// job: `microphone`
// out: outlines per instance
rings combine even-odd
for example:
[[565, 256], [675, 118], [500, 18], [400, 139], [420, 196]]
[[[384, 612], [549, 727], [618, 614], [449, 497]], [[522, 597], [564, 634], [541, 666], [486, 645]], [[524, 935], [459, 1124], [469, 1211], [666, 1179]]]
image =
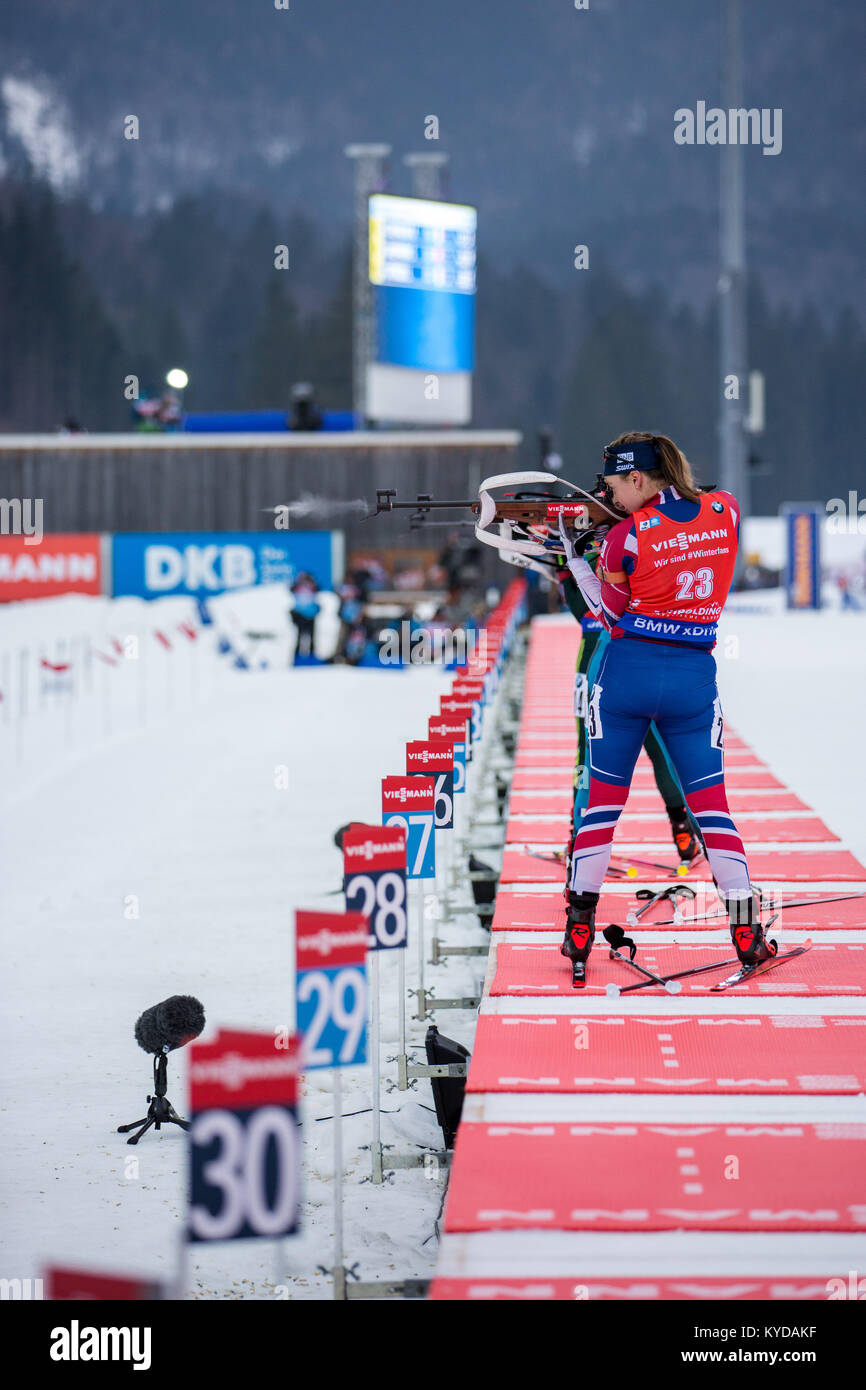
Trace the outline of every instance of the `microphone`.
[[205, 1013], [200, 1001], [191, 995], [173, 995], [143, 1012], [135, 1022], [134, 1035], [139, 1046], [153, 1056], [153, 1070], [154, 1092], [147, 1097], [149, 1104], [145, 1117], [130, 1124], [116, 1127], [119, 1134], [135, 1131], [126, 1142], [134, 1145], [153, 1125], [158, 1132], [163, 1124], [174, 1124], [185, 1130], [190, 1130], [190, 1124], [177, 1113], [166, 1096], [167, 1082], [167, 1054], [191, 1041], [201, 1033], [205, 1026]]
[[174, 995], [144, 1011], [136, 1021], [134, 1031], [135, 1038], [140, 1048], [153, 1055], [160, 1054], [177, 1049], [200, 1035], [205, 1026], [205, 1016], [203, 1006], [197, 998], [189, 995]]

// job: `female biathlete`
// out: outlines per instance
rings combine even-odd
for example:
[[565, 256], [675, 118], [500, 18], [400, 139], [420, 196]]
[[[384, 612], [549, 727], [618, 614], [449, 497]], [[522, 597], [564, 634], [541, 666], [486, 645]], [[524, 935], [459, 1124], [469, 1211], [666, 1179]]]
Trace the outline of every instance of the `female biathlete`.
[[[573, 790], [572, 824], [567, 857], [569, 876], [566, 886], [566, 896], [570, 885], [571, 857], [574, 839], [587, 806], [589, 785], [586, 752], [586, 720], [588, 700], [610, 637], [600, 618], [593, 616], [573, 576], [562, 558], [562, 566], [557, 574], [563, 599], [573, 615], [581, 624], [581, 636], [576, 667], [574, 708], [577, 728], [577, 746]], [[655, 782], [670, 821], [672, 837], [682, 863], [688, 864], [701, 854], [702, 846], [699, 830], [684, 802], [683, 792], [669, 756], [655, 726], [651, 722], [643, 745], [652, 765]], [[581, 551], [581, 541], [576, 548], [597, 573], [600, 539]], [[606, 525], [598, 531], [607, 532]]]
[[726, 491], [701, 492], [694, 483], [688, 460], [669, 438], [645, 432], [628, 432], [606, 447], [602, 471], [614, 502], [629, 515], [605, 535], [599, 577], [578, 551], [561, 518], [560, 527], [569, 567], [591, 611], [612, 635], [590, 696], [587, 713], [590, 781], [587, 807], [574, 842], [566, 931], [561, 952], [573, 961], [575, 984], [581, 984], [594, 938], [594, 916], [617, 822], [627, 798], [633, 769], [650, 724], [654, 721], [679, 777], [687, 805], [699, 825], [714, 879], [727, 908], [732, 940], [741, 961], [751, 965], [776, 953], [776, 943], [765, 939], [760, 922], [760, 900], [753, 894], [743, 845], [729, 812], [724, 786], [723, 723], [713, 655], [716, 629], [733, 577], [738, 543], [739, 508], [735, 498]]

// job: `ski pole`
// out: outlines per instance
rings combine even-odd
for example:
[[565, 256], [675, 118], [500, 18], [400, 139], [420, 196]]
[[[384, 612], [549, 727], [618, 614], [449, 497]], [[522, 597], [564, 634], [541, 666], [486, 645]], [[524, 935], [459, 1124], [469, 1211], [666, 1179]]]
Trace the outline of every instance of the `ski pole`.
[[[777, 911], [783, 912], [785, 909], [858, 899], [866, 896], [866, 889], [857, 892], [840, 894], [823, 897], [815, 897], [798, 899], [778, 904]], [[689, 922], [708, 921], [727, 917], [726, 910], [717, 910], [688, 919]], [[676, 918], [660, 920], [652, 925], [658, 927], [676, 924]], [[772, 902], [771, 897], [767, 902]]]
[[[530, 856], [547, 862], [560, 864], [564, 867], [567, 861], [565, 854], [561, 851], [543, 852], [531, 849], [529, 845], [525, 844], [519, 847]], [[628, 877], [626, 869], [609, 864], [607, 874], [613, 876]]]
[[[697, 967], [692, 967], [673, 973], [660, 982], [675, 981], [683, 978], [696, 975], [740, 963], [739, 956]], [[628, 993], [648, 987], [650, 981], [645, 981], [620, 989], [621, 994]], [[775, 913], [764, 926], [769, 927], [776, 919], [779, 914]]]
[[[694, 967], [675, 972], [659, 982], [663, 984], [670, 981], [676, 981], [685, 977], [704, 973], [738, 963], [738, 958], [736, 957], [698, 967]], [[629, 993], [648, 987], [652, 980], [646, 980], [623, 988], [618, 992], [622, 994]]]
[[619, 854], [612, 857], [620, 859], [627, 867], [627, 871], [630, 877], [637, 876], [637, 866], [657, 869], [665, 872], [671, 877], [684, 877], [689, 874], [691, 867], [706, 862], [706, 857], [701, 853], [691, 860], [683, 861], [676, 865], [666, 864], [637, 857]]
[[[663, 979], [636, 962], [634, 958], [637, 948], [636, 943], [630, 938], [626, 936], [622, 928], [615, 924], [604, 929], [603, 934], [610, 947], [609, 957], [631, 966], [645, 976], [649, 982], [661, 985], [670, 995], [681, 992], [681, 987], [677, 981]], [[607, 997], [617, 997], [623, 992], [619, 985], [611, 982], [606, 987]], [[629, 951], [629, 957], [619, 955], [618, 946], [625, 946]]]
[[636, 925], [639, 919], [657, 903], [666, 899], [673, 903], [675, 911], [674, 922], [681, 922], [682, 918], [677, 900], [680, 895], [693, 899], [695, 895], [694, 890], [684, 885], [671, 885], [655, 893], [650, 889], [638, 889], [635, 894], [637, 899], [645, 900], [644, 905], [636, 911], [630, 911], [627, 916], [627, 924], [631, 926]]

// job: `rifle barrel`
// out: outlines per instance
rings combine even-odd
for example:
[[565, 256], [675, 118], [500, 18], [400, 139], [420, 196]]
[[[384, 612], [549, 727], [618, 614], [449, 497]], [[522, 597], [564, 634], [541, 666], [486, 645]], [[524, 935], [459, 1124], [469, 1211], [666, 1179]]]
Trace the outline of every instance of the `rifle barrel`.
[[478, 508], [479, 504], [478, 498], [473, 499], [447, 500], [418, 499], [414, 501], [390, 502], [387, 506], [387, 510], [396, 509], [429, 510], [443, 508]]

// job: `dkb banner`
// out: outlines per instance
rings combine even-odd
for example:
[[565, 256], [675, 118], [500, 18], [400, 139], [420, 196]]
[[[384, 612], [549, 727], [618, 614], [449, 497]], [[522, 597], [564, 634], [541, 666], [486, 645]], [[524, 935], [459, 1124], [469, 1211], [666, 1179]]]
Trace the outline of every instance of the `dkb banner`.
[[113, 536], [113, 596], [161, 597], [167, 595], [189, 595], [204, 597], [232, 590], [273, 583], [291, 583], [300, 571], [310, 572], [321, 589], [331, 589], [341, 576], [342, 533], [325, 531], [269, 532], [130, 533]]

